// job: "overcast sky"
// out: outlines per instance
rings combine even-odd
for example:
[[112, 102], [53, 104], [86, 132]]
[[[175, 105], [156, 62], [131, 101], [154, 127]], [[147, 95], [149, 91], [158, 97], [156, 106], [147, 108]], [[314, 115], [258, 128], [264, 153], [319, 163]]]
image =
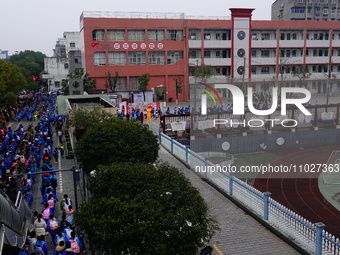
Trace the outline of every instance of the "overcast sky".
[[0, 50], [8, 50], [10, 55], [18, 51], [30, 50], [42, 52], [48, 56], [52, 56], [57, 39], [63, 37], [63, 32], [68, 31], [79, 31], [79, 17], [83, 11], [113, 11], [136, 12], [168, 12], [185, 13], [186, 15], [203, 16], [230, 16], [229, 8], [255, 8], [253, 15], [253, 19], [258, 20], [270, 20], [271, 14], [271, 4], [276, 0], [210, 0], [206, 1], [202, 0], [138, 0], [62, 0], [55, 1], [44, 0], [24, 0], [10, 1], [1, 1], [0, 10], [0, 21], [1, 27], [0, 46]]

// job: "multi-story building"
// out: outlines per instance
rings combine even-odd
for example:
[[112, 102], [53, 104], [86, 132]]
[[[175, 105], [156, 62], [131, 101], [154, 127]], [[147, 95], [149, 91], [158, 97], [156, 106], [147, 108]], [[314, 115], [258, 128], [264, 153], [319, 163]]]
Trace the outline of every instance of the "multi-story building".
[[[63, 80], [68, 80], [68, 74], [72, 72], [77, 68], [82, 68], [82, 60], [81, 53], [83, 50], [82, 41], [80, 38], [80, 32], [64, 32], [64, 37], [58, 39], [54, 50], [54, 57], [44, 58], [44, 72], [41, 77], [47, 81], [49, 91], [54, 91], [62, 89], [62, 84]], [[81, 94], [83, 91], [82, 86], [74, 86], [71, 84], [69, 84], [69, 88], [70, 94]]]
[[306, 86], [314, 93], [326, 93], [327, 85], [331, 83], [333, 91], [340, 91], [340, 84], [335, 84], [340, 73], [340, 30], [338, 22], [310, 21], [259, 21], [251, 19], [253, 9], [240, 9], [232, 8], [231, 13], [231, 18], [219, 17], [206, 19], [189, 17], [182, 14], [96, 12], [83, 12], [81, 16], [81, 36], [84, 45], [83, 62], [85, 68], [92, 78], [97, 79], [97, 87], [99, 91], [107, 90], [107, 72], [120, 74], [116, 90], [126, 96], [130, 93], [137, 93], [139, 85], [138, 77], [145, 73], [150, 73], [150, 78], [148, 89], [154, 93], [154, 100], [163, 100], [174, 100], [178, 97], [179, 101], [189, 100], [189, 86], [200, 81], [200, 77], [195, 76], [195, 72], [201, 64], [211, 65], [216, 71], [215, 75], [209, 78], [208, 83], [225, 83], [229, 82], [254, 86], [255, 91], [265, 90], [282, 82], [287, 86]]
[[272, 5], [271, 20], [304, 20], [327, 21], [340, 21], [340, 0], [276, 0]]
[[0, 50], [0, 59], [8, 59], [9, 58], [8, 51], [6, 50]]

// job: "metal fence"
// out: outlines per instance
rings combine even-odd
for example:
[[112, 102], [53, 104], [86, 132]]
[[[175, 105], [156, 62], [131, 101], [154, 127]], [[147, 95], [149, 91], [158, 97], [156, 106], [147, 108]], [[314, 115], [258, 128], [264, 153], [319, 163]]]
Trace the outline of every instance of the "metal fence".
[[200, 156], [174, 139], [160, 132], [159, 136], [160, 144], [174, 155], [180, 160], [185, 163], [202, 178], [206, 179], [211, 183], [215, 185], [221, 190], [240, 203], [246, 208], [265, 221], [274, 228], [302, 248], [311, 253], [319, 255], [324, 254], [340, 254], [340, 242], [338, 238], [324, 230], [325, 225], [322, 223], [312, 223], [274, 200], [270, 198], [270, 192], [261, 192], [232, 175], [228, 173], [220, 171], [209, 171], [209, 167], [214, 167], [214, 165], [206, 159]]

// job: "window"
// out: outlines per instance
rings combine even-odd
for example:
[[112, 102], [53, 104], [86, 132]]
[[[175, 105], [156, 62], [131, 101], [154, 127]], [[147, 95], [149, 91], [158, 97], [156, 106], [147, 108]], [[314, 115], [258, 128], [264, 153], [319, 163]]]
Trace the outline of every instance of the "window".
[[297, 3], [303, 3], [305, 1], [303, 0], [297, 0]]
[[149, 30], [148, 33], [148, 40], [151, 41], [164, 41], [164, 30]]
[[286, 51], [286, 57], [290, 57], [291, 56], [291, 52], [288, 48]]
[[256, 50], [252, 50], [252, 57], [254, 57], [255, 59], [256, 55]]
[[328, 9], [326, 8], [323, 9], [323, 14], [326, 15], [328, 15]]
[[297, 55], [297, 54], [296, 50], [292, 50], [292, 57], [296, 57]]
[[265, 66], [261, 67], [261, 74], [269, 74], [269, 67]]
[[256, 72], [256, 67], [252, 67], [251, 70], [252, 74], [254, 74], [255, 76]]
[[270, 56], [270, 54], [269, 50], [261, 50], [261, 56], [262, 58], [266, 58]]
[[189, 58], [199, 58], [199, 50], [191, 49], [189, 49]]
[[195, 76], [197, 67], [189, 67], [189, 76]]
[[189, 40], [201, 40], [200, 35], [200, 30], [196, 29], [190, 29], [189, 32]]
[[126, 53], [124, 52], [108, 52], [108, 65], [112, 66], [113, 65], [126, 65]]
[[67, 63], [64, 64], [64, 69], [68, 69], [69, 68], [69, 64]]
[[257, 33], [252, 33], [252, 40], [258, 40]]
[[104, 30], [93, 30], [92, 35], [92, 40], [95, 41], [104, 41]]
[[285, 33], [281, 33], [280, 40], [285, 40]]
[[183, 31], [181, 30], [168, 30], [167, 33], [167, 40], [170, 41], [182, 41], [183, 39]]
[[225, 67], [216, 67], [215, 69], [215, 73], [217, 76], [222, 75], [227, 75], [227, 68]]
[[294, 33], [292, 35], [292, 40], [297, 40], [297, 35], [298, 34]]
[[286, 39], [289, 40], [291, 40], [291, 33], [287, 33], [286, 35]]
[[60, 81], [55, 81], [54, 84], [56, 88], [60, 87]]
[[204, 58], [211, 58], [211, 51], [209, 50], [204, 50]]
[[95, 52], [94, 55], [94, 65], [97, 66], [102, 66], [106, 65], [106, 61], [105, 52]]
[[75, 47], [75, 43], [73, 42], [71, 42], [70, 45], [71, 48], [74, 48]]
[[183, 51], [169, 51], [168, 53], [168, 57], [167, 64], [176, 64], [178, 60], [183, 59]]
[[140, 81], [139, 83], [139, 77], [130, 77], [130, 90], [139, 90]]
[[270, 40], [270, 34], [268, 33], [261, 33], [261, 40]]
[[211, 40], [211, 34], [209, 33], [204, 33], [204, 39], [207, 40]]
[[150, 51], [148, 54], [148, 63], [151, 65], [164, 65], [165, 63], [165, 52], [163, 51]]
[[126, 77], [119, 77], [117, 83], [116, 89], [117, 91], [126, 90], [127, 88], [127, 81]]
[[129, 30], [128, 33], [128, 40], [131, 41], [145, 41], [145, 31], [143, 30]]
[[324, 0], [324, 4], [328, 4], [328, 0]]
[[123, 30], [108, 30], [108, 41], [124, 41], [125, 39], [125, 31]]
[[146, 63], [146, 52], [142, 51], [132, 51], [128, 53], [129, 55], [129, 65], [145, 65]]
[[75, 57], [74, 59], [74, 63], [81, 63], [81, 57]]

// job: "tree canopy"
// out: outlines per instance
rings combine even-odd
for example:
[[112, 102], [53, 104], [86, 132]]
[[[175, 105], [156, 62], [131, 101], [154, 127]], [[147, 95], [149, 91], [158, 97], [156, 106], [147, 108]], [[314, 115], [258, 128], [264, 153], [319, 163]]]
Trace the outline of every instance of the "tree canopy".
[[89, 189], [92, 195], [88, 203], [84, 201], [75, 215], [76, 222], [87, 232], [92, 249], [101, 249], [111, 254], [183, 254], [187, 255], [196, 254], [198, 248], [203, 246], [208, 239], [218, 228], [215, 220], [209, 216], [207, 205], [196, 188], [174, 167], [163, 164], [154, 165], [128, 162], [129, 163], [117, 163], [106, 166], [99, 166], [89, 180]]
[[41, 52], [37, 52], [29, 50], [24, 50], [26, 51], [21, 51], [20, 53], [12, 55], [9, 57], [9, 61], [18, 66], [23, 68], [29, 72], [30, 79], [32, 80], [32, 76], [39, 76], [40, 74], [44, 69], [44, 60], [47, 56]]
[[216, 70], [210, 65], [207, 65], [203, 64], [199, 66], [198, 66], [195, 73], [195, 77], [201, 79], [201, 82], [207, 82], [208, 79], [212, 76], [216, 74]]
[[27, 81], [23, 73], [21, 68], [15, 65], [10, 62], [6, 61], [0, 59], [0, 107], [4, 107], [12, 105], [16, 100], [18, 98], [16, 97], [17, 93], [26, 88], [27, 82]]
[[73, 109], [70, 113], [67, 122], [68, 125], [76, 128], [77, 129], [87, 129], [93, 126], [98, 123], [102, 122], [103, 120], [108, 119], [114, 117], [114, 115], [102, 109], [97, 107], [98, 108], [89, 109], [85, 109], [81, 108], [77, 109]]
[[137, 162], [143, 162], [148, 163], [153, 162], [157, 159], [159, 146], [157, 140], [157, 136], [151, 131], [147, 125], [143, 125], [139, 121], [133, 120], [128, 120], [117, 117], [112, 117], [114, 118], [107, 119], [88, 128], [78, 143], [76, 150], [77, 159], [82, 162], [84, 170], [88, 173], [94, 169], [99, 165], [108, 165], [114, 162], [124, 162], [128, 161]]

